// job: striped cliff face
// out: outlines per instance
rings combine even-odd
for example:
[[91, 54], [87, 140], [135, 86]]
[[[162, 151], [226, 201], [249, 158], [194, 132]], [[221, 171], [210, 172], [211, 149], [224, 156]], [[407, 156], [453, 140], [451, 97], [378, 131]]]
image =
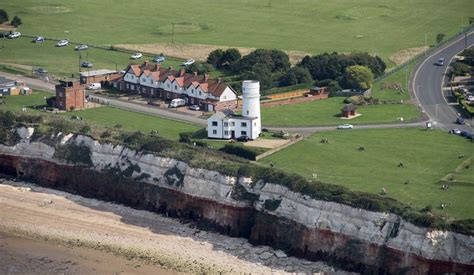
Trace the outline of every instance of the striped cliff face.
[[397, 273], [404, 272], [416, 273], [469, 272], [474, 268], [472, 264], [474, 252], [473, 237], [451, 232], [436, 231], [416, 226], [393, 214], [367, 211], [332, 202], [317, 200], [303, 194], [292, 192], [283, 186], [265, 182], [253, 183], [251, 178], [236, 178], [213, 171], [189, 167], [186, 163], [145, 153], [138, 152], [119, 145], [103, 144], [88, 137], [79, 135], [60, 135], [54, 141], [76, 152], [81, 152], [82, 157], [73, 160], [63, 158], [52, 142], [33, 141], [28, 138], [33, 134], [24, 129], [19, 131], [22, 140], [13, 146], [0, 145], [0, 172], [16, 176], [38, 184], [80, 194], [84, 196], [98, 198], [160, 213], [172, 217], [195, 220], [198, 225], [232, 236], [248, 238], [252, 243], [269, 245], [284, 250], [290, 254], [312, 260], [322, 259], [339, 263], [351, 270]]

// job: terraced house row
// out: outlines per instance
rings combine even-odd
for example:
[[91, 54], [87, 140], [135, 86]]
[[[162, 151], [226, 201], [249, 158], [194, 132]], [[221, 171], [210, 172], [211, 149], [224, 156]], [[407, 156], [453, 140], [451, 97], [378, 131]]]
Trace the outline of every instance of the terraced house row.
[[219, 111], [225, 109], [233, 109], [237, 108], [237, 94], [232, 88], [218, 79], [209, 79], [207, 74], [201, 75], [194, 73], [186, 73], [184, 69], [174, 70], [170, 67], [166, 69], [158, 64], [152, 64], [146, 61], [142, 64], [138, 65], [129, 65], [126, 70], [122, 78], [114, 82], [114, 87], [122, 91], [132, 92], [152, 97], [168, 100], [176, 98], [185, 98], [190, 105], [199, 105], [203, 111]]

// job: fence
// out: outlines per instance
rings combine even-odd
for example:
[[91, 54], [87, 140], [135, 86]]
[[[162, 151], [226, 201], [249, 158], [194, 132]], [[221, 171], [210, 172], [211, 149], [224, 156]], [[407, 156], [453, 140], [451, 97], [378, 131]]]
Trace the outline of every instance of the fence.
[[378, 77], [375, 81], [376, 82], [380, 81], [389, 76], [399, 71], [400, 70], [405, 68], [410, 64], [418, 62], [421, 59], [431, 53], [435, 51], [439, 48], [449, 43], [458, 38], [459, 38], [459, 36], [463, 34], [467, 34], [469, 32], [474, 29], [474, 24], [470, 24], [470, 25], [466, 27], [461, 31], [449, 37], [438, 44], [434, 47], [431, 47], [424, 51], [416, 55], [412, 58], [394, 67], [389, 71], [384, 73], [382, 76]]

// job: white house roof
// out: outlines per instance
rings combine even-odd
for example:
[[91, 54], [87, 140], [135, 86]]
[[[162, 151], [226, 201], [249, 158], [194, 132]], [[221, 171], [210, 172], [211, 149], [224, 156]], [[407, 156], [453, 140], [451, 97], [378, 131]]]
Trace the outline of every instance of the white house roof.
[[216, 113], [207, 119], [210, 120], [227, 120], [231, 119], [238, 120], [254, 120], [258, 118], [256, 117], [248, 117], [240, 115], [230, 114], [226, 114], [222, 112], [218, 112]]
[[96, 70], [90, 71], [82, 72], [79, 74], [83, 77], [89, 77], [105, 75], [110, 74], [116, 73], [118, 72], [114, 70], [102, 69], [98, 69], [100, 70]]

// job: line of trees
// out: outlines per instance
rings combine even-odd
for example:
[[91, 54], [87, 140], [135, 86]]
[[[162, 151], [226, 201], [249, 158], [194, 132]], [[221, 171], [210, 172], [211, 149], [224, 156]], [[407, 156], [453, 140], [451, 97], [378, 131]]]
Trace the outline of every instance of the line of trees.
[[262, 89], [269, 89], [275, 86], [281, 87], [314, 82], [320, 86], [329, 86], [334, 91], [342, 88], [359, 89], [366, 89], [371, 88], [374, 78], [382, 76], [387, 66], [380, 57], [370, 55], [366, 53], [340, 54], [335, 52], [322, 54], [313, 56], [307, 56], [299, 63], [295, 66], [291, 67], [288, 56], [284, 51], [278, 50], [258, 49], [242, 57], [237, 49], [228, 49], [226, 50], [218, 49], [211, 52], [208, 57], [207, 62], [216, 68], [231, 73], [239, 75], [241, 79], [254, 79], [260, 81]]
[[[0, 9], [0, 24], [2, 24], [9, 21], [9, 16], [7, 12], [3, 9]], [[20, 17], [18, 16], [14, 16], [10, 23], [12, 25], [16, 27], [20, 26], [22, 23], [22, 21]]]

